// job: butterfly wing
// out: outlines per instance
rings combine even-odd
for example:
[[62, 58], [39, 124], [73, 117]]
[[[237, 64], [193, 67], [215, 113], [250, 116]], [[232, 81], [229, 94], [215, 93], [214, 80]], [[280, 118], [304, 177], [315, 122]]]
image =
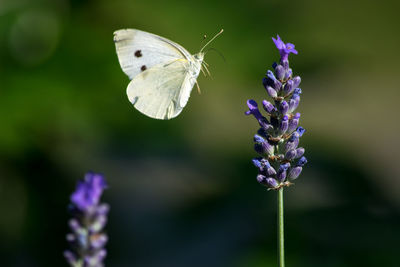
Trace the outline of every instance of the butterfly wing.
[[[175, 60], [168, 63], [162, 63], [142, 72], [134, 77], [128, 86], [127, 91], [128, 98], [135, 108], [144, 114], [152, 118], [159, 119], [170, 119], [179, 115], [188, 100], [189, 96], [197, 77], [198, 73], [194, 76], [192, 70], [193, 63], [185, 59]], [[198, 62], [195, 66], [199, 67]]]
[[181, 46], [163, 37], [146, 32], [134, 29], [124, 29], [114, 32], [114, 40], [118, 57], [122, 70], [132, 79], [138, 74], [159, 64], [164, 63], [171, 62], [178, 59], [191, 59], [191, 54]]

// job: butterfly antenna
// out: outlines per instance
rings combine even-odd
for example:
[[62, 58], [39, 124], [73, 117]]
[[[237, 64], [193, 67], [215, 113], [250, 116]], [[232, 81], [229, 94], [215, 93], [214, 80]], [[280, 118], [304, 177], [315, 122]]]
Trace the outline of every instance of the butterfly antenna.
[[220, 32], [219, 32], [212, 38], [206, 43], [200, 51], [201, 52], [202, 52], [204, 48], [208, 45], [217, 37], [221, 34], [223, 33], [223, 29], [221, 29]]
[[200, 44], [200, 50], [202, 46], [202, 45], [206, 39], [207, 37], [208, 36], [204, 34], [203, 38]]

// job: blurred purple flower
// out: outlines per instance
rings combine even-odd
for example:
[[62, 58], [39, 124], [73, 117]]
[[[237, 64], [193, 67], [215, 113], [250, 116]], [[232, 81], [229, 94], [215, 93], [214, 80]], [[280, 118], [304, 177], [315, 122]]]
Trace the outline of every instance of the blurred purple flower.
[[70, 208], [73, 217], [69, 221], [69, 225], [71, 232], [66, 237], [68, 242], [70, 243], [71, 249], [64, 252], [65, 257], [70, 266], [77, 267], [77, 266], [86, 267], [99, 267], [104, 266], [103, 261], [107, 254], [104, 247], [108, 240], [108, 236], [102, 232], [107, 222], [107, 217], [109, 210], [109, 205], [100, 203], [100, 199], [103, 192], [107, 185], [103, 175], [90, 172], [85, 175], [84, 180], [78, 182], [75, 190], [72, 194], [70, 198], [71, 203]]
[[107, 186], [107, 185], [104, 179], [101, 175], [89, 172], [85, 176], [84, 180], [78, 182], [75, 192], [71, 195], [70, 199], [73, 204], [79, 209], [83, 211], [89, 210], [98, 204], [103, 191]]

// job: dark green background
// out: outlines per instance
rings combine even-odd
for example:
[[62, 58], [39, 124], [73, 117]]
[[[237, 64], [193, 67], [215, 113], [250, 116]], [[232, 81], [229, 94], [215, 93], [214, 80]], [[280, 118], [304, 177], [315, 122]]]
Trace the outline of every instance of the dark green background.
[[[279, 33], [284, 41], [294, 43], [299, 54], [291, 57], [291, 66], [302, 78], [301, 125], [308, 130], [301, 142], [309, 162], [295, 186], [285, 191], [286, 224], [286, 258], [288, 267], [332, 266], [399, 266], [400, 217], [399, 110], [399, 1], [136, 1], [0, 0], [0, 266], [67, 266], [61, 254], [66, 245], [68, 199], [78, 179], [88, 170], [104, 173], [110, 186], [103, 199], [112, 206], [107, 231], [109, 235], [107, 266], [214, 266], [242, 267], [276, 266], [276, 193], [268, 191], [256, 183], [256, 170], [250, 162], [254, 155], [252, 137], [257, 129], [257, 121], [243, 115], [248, 97], [260, 101], [268, 96], [260, 83], [264, 73], [279, 57], [271, 38]], [[151, 120], [138, 112], [128, 102], [125, 91], [129, 81], [118, 65], [112, 32], [122, 28], [137, 28], [155, 33], [175, 41], [194, 53], [198, 52], [203, 34], [212, 35], [224, 28], [226, 32], [211, 45], [224, 55], [226, 62], [214, 51], [206, 55], [213, 78], [198, 78], [203, 93], [193, 90], [189, 103], [179, 117], [170, 121]]]

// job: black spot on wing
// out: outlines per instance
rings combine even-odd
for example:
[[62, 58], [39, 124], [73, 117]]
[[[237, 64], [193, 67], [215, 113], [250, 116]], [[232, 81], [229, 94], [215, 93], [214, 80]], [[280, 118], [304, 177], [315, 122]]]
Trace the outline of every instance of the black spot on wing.
[[137, 57], [142, 57], [142, 55], [141, 50], [138, 50], [133, 54]]
[[141, 68], [141, 71], [145, 71], [147, 68], [144, 64]]

